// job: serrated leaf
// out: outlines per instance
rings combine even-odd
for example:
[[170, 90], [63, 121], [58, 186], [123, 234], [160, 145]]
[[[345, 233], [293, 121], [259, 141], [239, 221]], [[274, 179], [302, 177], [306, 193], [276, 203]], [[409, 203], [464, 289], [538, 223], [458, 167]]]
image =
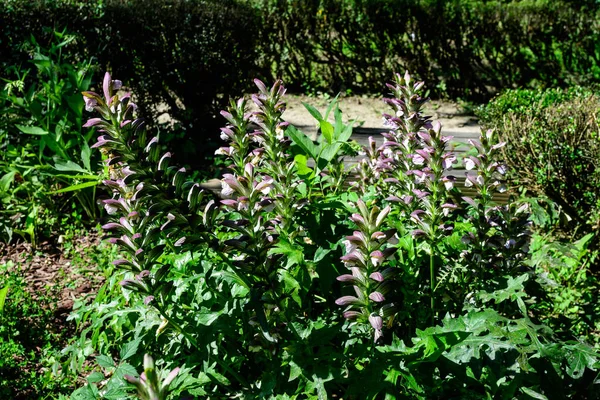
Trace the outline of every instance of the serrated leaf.
[[115, 367], [115, 364], [111, 357], [110, 357], [106, 355], [100, 355], [96, 357], [96, 360], [99, 366], [106, 369], [111, 369]]
[[569, 346], [566, 348], [570, 351], [567, 357], [567, 374], [574, 379], [580, 379], [585, 372], [586, 368], [594, 368], [598, 360], [598, 355], [593, 349], [589, 348], [583, 344], [581, 344], [574, 346]]
[[121, 400], [128, 397], [127, 392], [122, 388], [118, 388], [114, 387], [109, 389], [104, 393], [102, 397], [103, 399], [114, 400]]
[[118, 368], [118, 372], [121, 376], [122, 375], [138, 376], [138, 373], [136, 369], [131, 364], [127, 363], [122, 363]]
[[101, 372], [97, 371], [92, 373], [86, 378], [86, 379], [88, 383], [97, 383], [103, 381], [105, 378], [104, 374]]
[[287, 258], [286, 269], [288, 269], [292, 266], [298, 264], [302, 264], [304, 260], [304, 255], [302, 249], [296, 246], [281, 237], [280, 240], [275, 247], [270, 250], [268, 254], [283, 254]]
[[121, 361], [124, 361], [130, 358], [137, 353], [141, 340], [140, 336], [122, 346], [120, 353], [120, 357]]
[[100, 398], [97, 388], [93, 384], [89, 384], [84, 387], [78, 389], [71, 395], [70, 400], [95, 400]]
[[324, 386], [324, 380], [320, 377], [315, 374], [314, 373], [312, 377], [313, 379], [312, 384], [307, 384], [307, 388], [310, 387], [316, 389], [317, 395], [318, 400], [326, 400], [327, 398], [327, 393]]

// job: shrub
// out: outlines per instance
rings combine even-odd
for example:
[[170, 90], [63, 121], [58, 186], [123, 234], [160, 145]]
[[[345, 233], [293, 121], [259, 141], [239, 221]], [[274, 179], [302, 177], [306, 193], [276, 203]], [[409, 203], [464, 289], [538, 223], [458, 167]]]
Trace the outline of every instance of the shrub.
[[537, 195], [545, 195], [560, 206], [565, 213], [573, 220], [570, 226], [580, 228], [582, 232], [597, 231], [599, 221], [599, 200], [600, 170], [596, 165], [600, 155], [598, 116], [600, 112], [600, 98], [591, 90], [578, 87], [566, 90], [550, 89], [544, 91], [528, 90], [515, 90], [507, 91], [479, 110], [479, 115], [484, 127], [496, 129], [501, 138], [507, 142], [503, 154], [509, 166], [510, 175], [516, 182]]
[[[178, 368], [167, 380], [172, 395], [263, 398], [360, 397], [441, 398], [543, 396], [553, 392], [569, 398], [593, 393], [599, 355], [585, 343], [555, 341], [548, 327], [534, 323], [529, 316], [528, 282], [533, 273], [524, 273], [529, 232], [527, 206], [514, 203], [499, 205], [492, 202], [492, 193], [504, 190], [504, 166], [498, 157], [503, 146], [491, 130], [483, 135], [466, 161], [468, 184], [476, 190], [473, 198], [459, 197], [450, 171], [457, 158], [447, 147], [450, 139], [422, 113], [424, 85], [405, 73], [390, 84], [392, 114], [385, 116], [389, 128], [382, 146], [368, 148], [357, 179], [343, 164], [343, 157], [353, 151], [348, 141], [352, 131], [334, 102], [324, 115], [309, 106], [323, 133], [315, 142], [284, 120], [285, 89], [279, 80], [271, 88], [256, 80], [258, 92], [250, 97], [257, 109], [250, 111], [246, 99], [234, 100], [222, 115], [227, 122], [220, 135], [227, 144], [216, 152], [226, 157], [230, 171], [222, 177], [220, 199], [186, 177], [187, 170], [172, 165], [173, 154], [162, 150], [157, 136], [149, 136], [130, 96], [115, 92], [120, 83], [106, 73], [101, 93], [84, 92], [86, 104], [98, 114], [85, 124], [99, 129], [97, 147], [109, 157], [110, 179], [105, 182], [113, 196], [103, 202], [113, 221], [104, 226], [123, 253], [113, 264], [119, 269], [108, 281], [102, 300], [78, 307], [73, 317], [86, 328], [68, 351], [79, 365], [92, 348], [101, 353], [96, 361], [112, 378], [103, 389], [99, 371], [76, 395], [97, 398], [105, 391], [116, 397], [127, 397], [122, 371], [141, 361], [142, 351], [161, 356], [161, 371]], [[145, 382], [131, 378], [141, 395], [160, 385], [155, 376]]]
[[0, 7], [4, 6], [6, 11], [0, 15], [0, 53], [8, 55], [0, 60], [0, 66], [24, 64], [29, 56], [20, 46], [33, 34], [42, 46], [52, 40], [52, 32], [66, 30], [78, 38], [64, 53], [65, 61], [76, 62], [93, 56], [103, 68], [111, 69], [123, 79], [132, 83], [139, 98], [140, 113], [156, 126], [159, 116], [166, 112], [172, 117], [174, 126], [163, 125], [163, 140], [175, 139], [173, 146], [183, 163], [202, 164], [202, 157], [212, 154], [218, 143], [213, 133], [219, 130], [215, 116], [227, 103], [226, 93], [243, 91], [250, 75], [257, 74], [254, 61], [258, 22], [253, 12], [243, 4], [232, 0], [224, 1], [149, 0], [88, 2], [82, 1], [49, 1], [19, 2], [3, 0]]
[[268, 22], [262, 28], [266, 37], [261, 43], [263, 65], [290, 84], [293, 89], [381, 92], [381, 83], [391, 71], [406, 68], [419, 71], [421, 77], [430, 82], [433, 93], [480, 100], [502, 89], [517, 86], [561, 85], [590, 81], [598, 82], [600, 71], [597, 47], [599, 33], [597, 24], [598, 4], [561, 1], [422, 0], [418, 1], [370, 0], [317, 0], [301, 1], [257, 0], [252, 2], [265, 15]]

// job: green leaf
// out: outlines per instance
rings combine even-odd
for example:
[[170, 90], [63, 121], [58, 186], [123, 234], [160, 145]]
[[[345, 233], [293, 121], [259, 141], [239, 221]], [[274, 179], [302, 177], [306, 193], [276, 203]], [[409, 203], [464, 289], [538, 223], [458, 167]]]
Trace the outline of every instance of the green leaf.
[[287, 263], [285, 268], [288, 269], [292, 266], [298, 264], [302, 264], [304, 260], [304, 255], [302, 249], [296, 246], [285, 239], [280, 237], [280, 240], [275, 247], [270, 250], [268, 254], [283, 254], [287, 259]]
[[63, 171], [69, 171], [76, 172], [84, 174], [88, 174], [91, 172], [83, 168], [74, 162], [69, 160], [65, 160], [57, 159], [56, 158], [54, 167], [56, 170]]
[[[324, 380], [320, 377], [315, 374], [312, 375], [313, 379], [312, 386], [316, 389], [317, 393], [317, 396], [318, 400], [325, 400], [329, 397], [327, 397], [327, 393], [324, 386]], [[308, 384], [307, 387], [309, 386]]]
[[1, 289], [0, 290], [0, 313], [2, 313], [4, 309], [5, 301], [7, 297], [10, 286], [11, 285], [8, 285]]
[[351, 137], [353, 132], [353, 128], [352, 124], [350, 124], [345, 126], [343, 127], [345, 128], [340, 131], [339, 135], [336, 135], [335, 140], [337, 142], [346, 143], [350, 138]]
[[327, 254], [331, 252], [331, 249], [326, 249], [322, 247], [319, 247], [315, 252], [314, 258], [313, 261], [314, 262], [316, 263], [322, 260]]
[[14, 178], [16, 174], [16, 171], [11, 171], [7, 173], [1, 178], [0, 179], [0, 193], [7, 192], [14, 181]]
[[301, 307], [302, 303], [299, 293], [301, 289], [301, 287], [299, 283], [289, 272], [285, 270], [281, 270], [279, 274], [280, 278], [284, 285], [285, 290], [285, 294], [290, 295], [293, 300]]
[[594, 369], [598, 361], [599, 354], [594, 351], [594, 349], [582, 343], [579, 343], [574, 346], [565, 346], [565, 350], [569, 351], [567, 358], [567, 374], [574, 379], [580, 379], [585, 372], [586, 368]]
[[74, 185], [72, 185], [68, 187], [57, 190], [58, 191], [49, 192], [49, 194], [55, 194], [67, 192], [80, 190], [89, 187], [97, 186], [101, 182], [97, 181], [91, 181], [89, 182], [85, 182], [80, 184]]
[[323, 136], [327, 142], [327, 143], [331, 144], [333, 141], [334, 126], [329, 122], [324, 120], [320, 122], [320, 129]]
[[80, 94], [73, 94], [73, 95], [66, 97], [69, 107], [73, 110], [75, 114], [79, 117], [82, 115], [84, 105], [84, 101], [82, 95]]
[[310, 176], [313, 174], [314, 170], [307, 166], [307, 162], [308, 160], [306, 156], [302, 154], [297, 154], [294, 158], [294, 159], [298, 173], [301, 177], [308, 177], [310, 180]]
[[338, 155], [340, 148], [341, 150], [342, 144], [340, 143], [335, 143], [330, 145], [326, 145], [322, 152], [321, 153], [319, 158], [319, 162], [320, 164], [324, 161], [328, 164]]
[[328, 106], [328, 108], [327, 108], [323, 119], [328, 119], [328, 117], [334, 107], [335, 107], [336, 111], [339, 111], [338, 102], [338, 101], [340, 94], [337, 94], [332, 100]]
[[91, 171], [91, 149], [88, 144], [85, 141], [81, 147], [81, 160], [86, 170]]
[[547, 399], [549, 398], [544, 395], [526, 387], [522, 387], [521, 390], [523, 393], [535, 399], [544, 400], [549, 400]]
[[205, 326], [209, 326], [216, 321], [219, 317], [221, 315], [224, 313], [224, 310], [218, 311], [209, 311], [207, 308], [203, 307], [203, 311], [200, 312], [195, 315], [195, 318], [198, 323]]
[[115, 364], [111, 357], [110, 357], [106, 355], [100, 355], [96, 357], [96, 360], [99, 366], [106, 369], [111, 369], [115, 367]]
[[140, 337], [139, 337], [129, 342], [122, 346], [120, 353], [121, 362], [128, 359], [137, 353], [139, 345], [140, 345], [141, 339]]
[[97, 383], [103, 381], [105, 378], [104, 374], [102, 372], [98, 371], [91, 373], [86, 379], [88, 383]]
[[95, 400], [101, 398], [95, 385], [89, 384], [84, 387], [78, 389], [71, 395], [70, 400]]
[[302, 375], [302, 370], [295, 362], [291, 361], [290, 362], [289, 364], [290, 368], [290, 374], [287, 382], [291, 382], [298, 378], [298, 377]]
[[307, 103], [303, 102], [302, 103], [304, 106], [308, 111], [319, 123], [324, 120], [320, 112], [314, 107]]
[[286, 132], [295, 144], [300, 147], [304, 154], [316, 160], [318, 156], [319, 150], [319, 146], [315, 145], [311, 139], [302, 132], [298, 130], [291, 124], [286, 130]]
[[120, 400], [124, 399], [128, 397], [127, 393], [124, 388], [120, 387], [111, 387], [113, 388], [110, 388], [103, 394], [102, 398], [108, 400]]
[[20, 131], [26, 134], [37, 135], [47, 135], [49, 132], [39, 127], [33, 126], [27, 126], [16, 124], [18, 125], [15, 125]]
[[[66, 160], [71, 159], [66, 152], [65, 146], [57, 139], [55, 134], [52, 133], [43, 137], [43, 143], [49, 147], [56, 155], [56, 158]], [[85, 171], [85, 173], [89, 173], [89, 171]]]

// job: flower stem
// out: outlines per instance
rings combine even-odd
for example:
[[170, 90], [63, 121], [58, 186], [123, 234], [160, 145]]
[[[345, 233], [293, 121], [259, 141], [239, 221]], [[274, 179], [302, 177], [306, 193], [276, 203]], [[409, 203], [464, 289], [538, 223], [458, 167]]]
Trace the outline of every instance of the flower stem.
[[435, 323], [435, 293], [434, 295], [435, 289], [435, 277], [434, 254], [434, 248], [432, 245], [430, 253], [430, 298], [431, 306], [432, 320], [432, 324]]

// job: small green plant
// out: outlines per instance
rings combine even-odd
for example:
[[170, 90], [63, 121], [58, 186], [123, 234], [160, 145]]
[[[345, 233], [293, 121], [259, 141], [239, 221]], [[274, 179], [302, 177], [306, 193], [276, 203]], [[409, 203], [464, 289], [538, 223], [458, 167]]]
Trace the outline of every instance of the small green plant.
[[[54, 40], [48, 48], [43, 48], [32, 37], [27, 45], [30, 49], [34, 68], [11, 66], [7, 72], [17, 76], [16, 80], [8, 81], [0, 93], [0, 106], [5, 117], [0, 124], [0, 146], [3, 150], [0, 159], [0, 200], [3, 205], [1, 213], [2, 229], [10, 237], [13, 232], [19, 233], [35, 245], [37, 236], [57, 222], [44, 221], [43, 210], [50, 210], [54, 213], [71, 212], [69, 206], [73, 201], [77, 206], [77, 213], [85, 215], [89, 221], [97, 218], [96, 187], [100, 182], [98, 174], [99, 157], [93, 154], [88, 144], [94, 132], [82, 131], [84, 103], [79, 92], [89, 89], [94, 69], [90, 61], [72, 65], [62, 60], [62, 52], [76, 37], [56, 31]], [[56, 202], [57, 196], [62, 201]]]
[[56, 321], [53, 310], [57, 302], [49, 295], [33, 295], [26, 289], [27, 283], [15, 264], [9, 262], [0, 265], [0, 395], [5, 398], [43, 398], [60, 393], [68, 393], [75, 381], [73, 376], [61, 373], [58, 360], [61, 358], [59, 349], [66, 341], [66, 332], [61, 331], [60, 325]]

